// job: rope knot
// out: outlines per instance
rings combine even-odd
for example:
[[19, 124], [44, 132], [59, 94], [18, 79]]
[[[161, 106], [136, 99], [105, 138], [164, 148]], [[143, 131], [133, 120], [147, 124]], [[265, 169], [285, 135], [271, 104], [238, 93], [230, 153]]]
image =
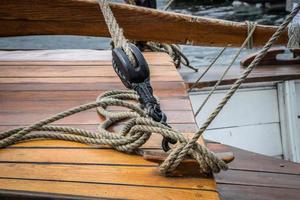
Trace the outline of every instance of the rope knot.
[[199, 164], [199, 169], [201, 173], [209, 174], [213, 172], [213, 173], [217, 173], [221, 171], [221, 170], [225, 170], [229, 169], [225, 162], [218, 158], [214, 153], [210, 151], [205, 147], [197, 143], [195, 144], [191, 147], [189, 141], [184, 141], [186, 142], [181, 143], [171, 150], [170, 151], [169, 155], [164, 162], [160, 165], [159, 169], [161, 173], [166, 174], [175, 170], [180, 163], [188, 156], [196, 160]]

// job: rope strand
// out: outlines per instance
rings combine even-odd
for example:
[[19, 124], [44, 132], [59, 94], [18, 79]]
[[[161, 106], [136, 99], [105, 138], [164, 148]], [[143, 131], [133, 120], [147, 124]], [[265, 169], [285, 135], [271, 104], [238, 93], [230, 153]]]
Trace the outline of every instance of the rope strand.
[[244, 49], [247, 43], [249, 43], [249, 39], [250, 41], [252, 37], [256, 27], [256, 24], [254, 24], [251, 31], [249, 32], [247, 37], [234, 57], [231, 62], [225, 70], [218, 81], [216, 83], [213, 88], [212, 88], [207, 96], [201, 105], [198, 109], [195, 114], [196, 117], [200, 112], [211, 96], [217, 88], [221, 83], [224, 78], [228, 72], [232, 67], [238, 57], [243, 49]]
[[135, 66], [137, 65], [135, 58], [129, 47], [128, 41], [125, 37], [123, 31], [123, 30], [118, 24], [115, 18], [107, 0], [98, 0], [98, 3], [102, 12], [104, 18], [108, 28], [110, 34], [114, 43], [114, 47], [117, 48], [122, 48], [129, 59], [132, 65]]

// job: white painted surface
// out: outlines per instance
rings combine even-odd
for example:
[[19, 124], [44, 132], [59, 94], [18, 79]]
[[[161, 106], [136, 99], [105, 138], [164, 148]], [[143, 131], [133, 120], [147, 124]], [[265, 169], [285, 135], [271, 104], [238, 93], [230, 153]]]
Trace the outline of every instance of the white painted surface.
[[[257, 87], [241, 89], [236, 93], [209, 127], [204, 136], [207, 139], [219, 142], [247, 150], [271, 156], [282, 156], [283, 153], [281, 139], [278, 107], [277, 90], [275, 86], [270, 86], [266, 87]], [[199, 127], [205, 120], [224, 96], [228, 90], [218, 90], [210, 99], [196, 118]], [[194, 110], [198, 108], [208, 93], [208, 91], [202, 91], [190, 95], [191, 100]]]
[[300, 162], [300, 127], [299, 120], [298, 115], [299, 117], [299, 111], [297, 107], [299, 107], [299, 101], [297, 100], [300, 94], [296, 94], [297, 92], [295, 81], [285, 81], [285, 82], [278, 84], [278, 94], [280, 114], [282, 142], [283, 146], [283, 151], [284, 159], [296, 162]]
[[219, 129], [211, 130], [207, 131], [204, 135], [205, 139], [216, 141], [221, 143], [233, 146], [254, 152], [256, 152], [270, 156], [282, 156], [282, 150], [280, 130], [279, 123], [272, 123], [270, 124], [253, 125], [230, 128]]
[[[239, 126], [268, 123], [279, 122], [279, 118], [277, 96], [277, 92], [275, 87], [270, 87], [266, 88], [260, 88], [242, 89], [235, 94], [212, 123], [209, 127], [210, 129], [214, 128], [227, 127]], [[213, 94], [196, 118], [198, 125], [202, 124], [220, 101], [226, 93], [226, 89], [221, 91], [218, 91]], [[208, 92], [199, 92], [201, 93], [191, 94], [190, 96], [194, 110], [198, 109], [201, 104], [204, 100]]]

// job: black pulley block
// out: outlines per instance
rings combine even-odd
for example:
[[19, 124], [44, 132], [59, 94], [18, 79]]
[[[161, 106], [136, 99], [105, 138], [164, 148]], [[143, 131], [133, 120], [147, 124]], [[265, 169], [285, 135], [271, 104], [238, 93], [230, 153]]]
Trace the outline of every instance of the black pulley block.
[[[125, 86], [129, 89], [133, 89], [139, 94], [140, 98], [139, 100], [143, 108], [146, 112], [148, 116], [152, 117], [154, 121], [160, 122], [167, 126], [168, 126], [166, 122], [167, 118], [160, 108], [160, 106], [157, 101], [153, 94], [153, 90], [150, 81], [150, 72], [148, 64], [140, 50], [133, 44], [129, 44], [130, 49], [133, 55], [135, 60], [136, 66], [132, 64], [122, 48], [115, 48], [112, 53], [113, 59], [113, 67], [115, 71]], [[173, 141], [169, 138], [164, 138], [163, 141], [162, 146], [165, 151], [167, 151], [170, 149], [168, 144], [171, 143], [173, 144], [177, 141]]]

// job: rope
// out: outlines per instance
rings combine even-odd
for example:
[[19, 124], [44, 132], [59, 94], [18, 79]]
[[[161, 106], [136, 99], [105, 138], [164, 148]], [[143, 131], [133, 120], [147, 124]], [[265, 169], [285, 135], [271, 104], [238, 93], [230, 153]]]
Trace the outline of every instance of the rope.
[[231, 62], [225, 70], [218, 81], [216, 83], [213, 88], [212, 88], [207, 96], [198, 109], [195, 114], [196, 117], [200, 112], [211, 96], [217, 88], [219, 86], [226, 75], [227, 73], [231, 68], [240, 54], [241, 52], [253, 37], [253, 34], [256, 28], [256, 23], [253, 23], [252, 30], [249, 32], [247, 37], [234, 57]]
[[[290, 24], [289, 25], [288, 32], [289, 40], [287, 46], [290, 49], [299, 48], [300, 46], [300, 14], [297, 14]], [[298, 4], [294, 4], [294, 6], [296, 5]]]
[[181, 63], [182, 64], [187, 67], [197, 72], [198, 70], [197, 68], [191, 65], [189, 60], [184, 54], [181, 49], [179, 45], [173, 44], [159, 43], [151, 42], [147, 42], [143, 44], [145, 45], [145, 46], [152, 51], [164, 52], [165, 53], [169, 54], [173, 60], [176, 67], [176, 68], [180, 68]]
[[259, 52], [254, 59], [239, 78], [232, 86], [225, 96], [210, 115], [200, 128], [198, 132], [196, 132], [191, 140], [183, 147], [178, 148], [172, 152], [167, 159], [169, 159], [171, 163], [168, 163], [168, 170], [172, 171], [177, 167], [184, 158], [197, 143], [197, 141], [210, 124], [215, 118], [233, 95], [251, 72], [263, 58], [271, 47], [285, 30], [288, 25], [298, 12], [300, 10], [300, 6], [297, 5], [278, 28], [276, 31], [265, 45]]
[[204, 76], [220, 57], [224, 52], [227, 48], [229, 46], [225, 46], [218, 54], [210, 64], [199, 77], [193, 84], [189, 89], [188, 92], [191, 92], [193, 88], [197, 86], [200, 81]]
[[[166, 161], [161, 164], [159, 168], [162, 173], [168, 173], [169, 164], [173, 158], [172, 155], [186, 145], [190, 141], [180, 133], [174, 130], [169, 127], [155, 121], [148, 117], [145, 111], [140, 107], [138, 94], [132, 90], [126, 90], [124, 91], [110, 91], [105, 93], [98, 97], [96, 101], [79, 106], [60, 113], [38, 122], [27, 127], [23, 127], [4, 132], [0, 134], [0, 147], [3, 148], [8, 146], [14, 144], [30, 140], [43, 139], [57, 139], [97, 145], [108, 145], [117, 150], [122, 152], [143, 155], [143, 151], [140, 148], [150, 137], [153, 132], [178, 142], [175, 151], [171, 151], [169, 156]], [[64, 126], [51, 126], [49, 124], [77, 113], [87, 110], [97, 108], [97, 112], [101, 115], [105, 117], [105, 121], [98, 126], [98, 131], [96, 132]], [[205, 147], [197, 144], [187, 153], [193, 158], [197, 160], [199, 164], [201, 173], [217, 172], [227, 169], [227, 165], [214, 154]], [[112, 132], [107, 130], [112, 126], [124, 120], [126, 120], [120, 132]], [[110, 106], [116, 106], [128, 108], [118, 112], [112, 112], [106, 109]]]
[[[255, 22], [249, 21], [245, 21], [245, 22], [247, 26], [247, 49], [252, 49], [253, 47], [253, 35], [254, 31], [251, 30], [255, 30], [257, 23]], [[250, 38], [249, 36], [250, 34]]]
[[[189, 60], [184, 54], [181, 49], [179, 45], [174, 44], [170, 44], [153, 42], [143, 42], [137, 41], [139, 42], [133, 41], [132, 42], [141, 47], [144, 49], [150, 50], [152, 51], [163, 52], [169, 54], [173, 61], [176, 67], [176, 68], [180, 68], [181, 64], [191, 69], [196, 72], [199, 70], [195, 67], [191, 65]], [[167, 4], [163, 9], [163, 10], [167, 10], [174, 1], [175, 0], [170, 0]], [[136, 4], [135, 0], [125, 0], [125, 1], [127, 4], [136, 5]]]
[[175, 0], [169, 0], [163, 9], [164, 11], [165, 9], [165, 11], [169, 9], [169, 7], [173, 4]]
[[133, 54], [130, 49], [128, 41], [125, 37], [123, 31], [123, 29], [119, 26], [107, 1], [108, 0], [98, 0], [99, 5], [106, 23], [110, 34], [114, 43], [114, 47], [117, 48], [122, 48], [129, 59], [132, 65], [135, 66], [137, 65], [136, 61]]
[[298, 24], [293, 24], [289, 26], [288, 31], [289, 40], [287, 46], [290, 49], [300, 48], [300, 25]]

